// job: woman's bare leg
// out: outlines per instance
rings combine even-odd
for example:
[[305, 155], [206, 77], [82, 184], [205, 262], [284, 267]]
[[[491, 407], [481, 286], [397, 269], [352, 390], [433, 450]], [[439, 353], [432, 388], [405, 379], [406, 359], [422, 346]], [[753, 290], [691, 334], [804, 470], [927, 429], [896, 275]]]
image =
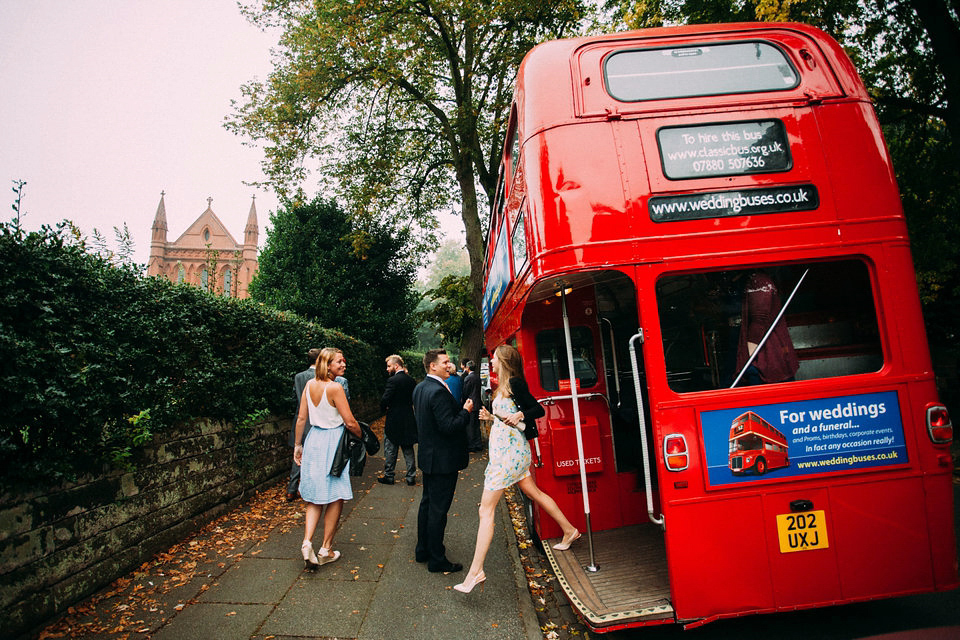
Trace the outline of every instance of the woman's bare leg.
[[471, 579], [483, 570], [485, 557], [489, 549], [494, 534], [495, 524], [495, 510], [498, 502], [503, 493], [503, 489], [495, 490], [484, 489], [482, 495], [479, 511], [479, 522], [474, 556], [465, 580]]
[[320, 519], [322, 511], [322, 506], [320, 505], [310, 503], [306, 503], [305, 527], [304, 542], [310, 542], [315, 532], [316, 527]]
[[577, 530], [564, 515], [554, 500], [547, 494], [541, 490], [537, 486], [532, 476], [528, 476], [517, 483], [520, 489], [535, 503], [556, 521], [563, 531], [565, 537], [571, 535]]
[[343, 500], [337, 500], [328, 504], [324, 516], [324, 528], [322, 549], [332, 550], [333, 538], [338, 528], [340, 516], [342, 512]]

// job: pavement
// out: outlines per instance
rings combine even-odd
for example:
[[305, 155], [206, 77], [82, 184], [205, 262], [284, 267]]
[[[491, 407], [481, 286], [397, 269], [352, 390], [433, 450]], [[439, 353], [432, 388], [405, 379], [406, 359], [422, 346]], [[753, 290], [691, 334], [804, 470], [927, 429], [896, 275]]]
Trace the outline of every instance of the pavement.
[[[303, 529], [303, 502], [284, 502], [284, 482], [266, 489], [250, 501], [91, 598], [72, 607], [68, 614], [33, 637], [144, 638], [159, 640], [220, 639], [282, 640], [287, 638], [426, 639], [477, 637], [528, 639], [568, 637], [577, 619], [548, 585], [553, 576], [537, 560], [540, 556], [515, 532], [508, 503], [500, 501], [495, 535], [485, 563], [486, 587], [465, 595], [451, 589], [466, 573], [435, 574], [414, 560], [417, 514], [422, 485], [408, 486], [401, 480], [393, 486], [377, 483], [384, 458], [369, 457], [363, 475], [353, 478], [354, 499], [346, 502], [334, 546], [342, 552], [342, 558], [313, 572], [305, 571], [300, 551]], [[471, 454], [471, 465], [461, 473], [445, 536], [448, 558], [469, 567], [474, 547], [486, 454]], [[319, 530], [314, 541], [316, 549], [322, 537]]]

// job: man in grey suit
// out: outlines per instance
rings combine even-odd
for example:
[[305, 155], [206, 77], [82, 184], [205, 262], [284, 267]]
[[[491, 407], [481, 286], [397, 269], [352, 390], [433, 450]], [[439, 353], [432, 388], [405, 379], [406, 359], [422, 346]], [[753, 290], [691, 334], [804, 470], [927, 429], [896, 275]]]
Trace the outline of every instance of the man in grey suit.
[[445, 351], [434, 349], [425, 354], [423, 363], [428, 376], [414, 388], [413, 403], [418, 432], [419, 450], [419, 465], [423, 475], [423, 490], [418, 515], [418, 529], [415, 557], [418, 562], [427, 563], [429, 572], [454, 572], [462, 570], [462, 564], [450, 561], [446, 556], [443, 540], [448, 512], [452, 503], [459, 472], [469, 465], [466, 430], [474, 403], [468, 398], [461, 407], [444, 382], [449, 375], [448, 365], [450, 361]]
[[[296, 423], [299, 412], [301, 398], [308, 381], [316, 377], [316, 362], [322, 349], [313, 348], [308, 351], [307, 360], [309, 367], [305, 370], [296, 374], [294, 380], [294, 394], [296, 402], [296, 410], [294, 414], [292, 428], [287, 442], [292, 448], [301, 443], [295, 442]], [[300, 465], [293, 462], [291, 467], [290, 476], [286, 492], [286, 501], [291, 502], [297, 498], [300, 478]], [[350, 395], [347, 380], [343, 377], [337, 376], [336, 381], [341, 384], [348, 399]], [[305, 438], [310, 425], [308, 424], [303, 436]]]

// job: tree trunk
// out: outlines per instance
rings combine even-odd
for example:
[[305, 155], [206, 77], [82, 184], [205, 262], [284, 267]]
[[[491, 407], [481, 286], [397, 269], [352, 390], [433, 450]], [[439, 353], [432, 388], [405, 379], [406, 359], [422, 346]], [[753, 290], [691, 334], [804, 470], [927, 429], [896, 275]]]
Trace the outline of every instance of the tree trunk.
[[[461, 193], [461, 215], [465, 230], [466, 244], [470, 266], [470, 283], [473, 303], [479, 314], [482, 308], [482, 294], [484, 259], [482, 229], [480, 221], [474, 170], [468, 144], [461, 139], [460, 153], [458, 158], [457, 175]], [[465, 330], [460, 347], [460, 353], [477, 361], [483, 344], [482, 321], [478, 321], [475, 326]]]

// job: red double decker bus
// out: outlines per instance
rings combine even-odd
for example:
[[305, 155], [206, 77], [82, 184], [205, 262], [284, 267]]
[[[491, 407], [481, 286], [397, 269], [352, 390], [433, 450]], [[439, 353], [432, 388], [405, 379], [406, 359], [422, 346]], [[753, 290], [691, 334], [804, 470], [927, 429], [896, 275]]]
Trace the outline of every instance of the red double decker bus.
[[751, 471], [762, 476], [768, 470], [789, 466], [788, 442], [783, 433], [752, 411], [748, 411], [734, 419], [730, 429], [729, 446], [729, 469], [736, 475]]
[[[521, 350], [531, 391], [547, 409], [533, 444], [535, 479], [588, 536], [566, 552], [543, 548], [574, 606], [591, 628], [601, 631], [672, 622], [696, 625], [722, 617], [797, 609], [954, 588], [958, 585], [952, 506], [952, 423], [937, 397], [899, 194], [881, 131], [864, 87], [841, 47], [820, 31], [802, 24], [694, 25], [547, 42], [530, 51], [519, 70], [502, 161], [500, 186], [489, 224], [483, 316], [487, 349], [509, 342]], [[780, 433], [790, 464], [772, 473], [737, 474], [730, 466], [730, 426], [748, 414]], [[530, 508], [530, 527], [543, 542], [561, 536], [553, 521]]]

